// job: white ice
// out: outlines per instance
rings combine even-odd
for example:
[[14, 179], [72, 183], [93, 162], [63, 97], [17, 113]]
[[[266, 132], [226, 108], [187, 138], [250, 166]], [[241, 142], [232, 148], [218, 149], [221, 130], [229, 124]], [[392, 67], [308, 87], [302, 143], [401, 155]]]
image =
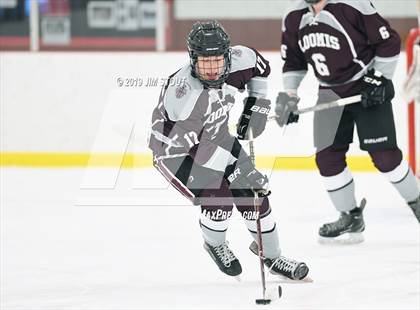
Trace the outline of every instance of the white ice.
[[[366, 229], [364, 243], [350, 246], [325, 246], [317, 243], [317, 231], [320, 224], [337, 218], [316, 172], [273, 172], [271, 180], [271, 202], [278, 224], [283, 255], [308, 262], [313, 283], [289, 283], [269, 275], [268, 286], [270, 291], [282, 284], [283, 296], [268, 306], [256, 306], [254, 300], [262, 297], [258, 260], [247, 248], [252, 239], [238, 215], [231, 221], [228, 236], [232, 248], [242, 263], [243, 269], [241, 284], [221, 273], [202, 247], [202, 239], [197, 221], [198, 211], [171, 188], [167, 189], [132, 190], [130, 186], [132, 170], [121, 171], [117, 189], [108, 192], [92, 190], [86, 192], [79, 190], [84, 171], [76, 169], [26, 169], [2, 168], [1, 178], [1, 309], [260, 309], [420, 309], [420, 261], [419, 226], [412, 213], [392, 187], [381, 175], [372, 173], [354, 173], [358, 198], [366, 197], [368, 202], [365, 213]], [[145, 179], [157, 179], [156, 171], [150, 169], [137, 171]], [[115, 205], [101, 205], [105, 196]]]

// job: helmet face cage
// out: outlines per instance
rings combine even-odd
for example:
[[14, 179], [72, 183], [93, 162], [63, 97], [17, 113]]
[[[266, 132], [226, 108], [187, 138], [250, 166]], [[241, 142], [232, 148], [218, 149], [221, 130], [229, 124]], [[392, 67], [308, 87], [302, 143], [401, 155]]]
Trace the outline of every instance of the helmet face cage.
[[[221, 86], [226, 80], [230, 72], [231, 62], [230, 38], [229, 37], [221, 25], [215, 21], [209, 22], [198, 22], [194, 24], [192, 29], [188, 36], [187, 41], [188, 49], [190, 57], [190, 62], [193, 76], [199, 79], [205, 86], [215, 88]], [[219, 75], [217, 79], [213, 80], [209, 80], [207, 79], [199, 73], [198, 62], [198, 57], [222, 56], [224, 60], [223, 68], [218, 69]]]
[[[214, 80], [208, 80], [200, 74], [198, 64], [198, 57], [201, 56], [206, 57], [210, 57], [207, 55], [201, 55], [190, 51], [190, 61], [192, 69], [192, 73], [194, 77], [198, 78], [205, 86], [214, 88], [218, 87], [224, 83], [228, 77], [230, 72], [231, 62], [231, 50], [229, 50], [223, 54], [224, 58], [223, 68], [217, 68], [220, 73], [218, 79]], [[213, 55], [216, 56], [221, 56], [219, 55]]]

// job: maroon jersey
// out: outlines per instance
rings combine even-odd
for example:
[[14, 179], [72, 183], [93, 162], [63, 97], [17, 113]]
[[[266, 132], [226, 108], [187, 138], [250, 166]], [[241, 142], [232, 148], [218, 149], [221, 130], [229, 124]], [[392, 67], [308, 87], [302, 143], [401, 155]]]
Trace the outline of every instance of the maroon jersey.
[[228, 132], [228, 123], [229, 113], [235, 101], [235, 95], [237, 91], [248, 90], [250, 96], [265, 97], [267, 88], [266, 79], [270, 72], [269, 63], [259, 53], [252, 49], [244, 46], [234, 46], [232, 50], [232, 62], [229, 76], [225, 84], [220, 89], [204, 88], [199, 80], [191, 75], [191, 66], [188, 64], [171, 76], [172, 80], [183, 82], [172, 85], [168, 83], [162, 89], [158, 105], [153, 112], [151, 133], [149, 145], [154, 154], [155, 160], [179, 156], [192, 155], [198, 164], [213, 168], [219, 165], [221, 170], [234, 160], [231, 156], [231, 149], [234, 139]]
[[296, 91], [307, 70], [307, 63], [311, 64], [321, 87], [331, 88], [348, 84], [357, 81], [371, 68], [382, 72], [385, 77], [392, 78], [398, 59], [401, 43], [398, 34], [390, 27], [389, 23], [378, 14], [369, 0], [328, 0], [325, 8], [316, 15], [311, 6], [303, 0], [296, 1], [294, 8], [285, 17], [283, 21], [282, 52], [282, 57], [285, 62], [283, 69], [283, 83], [286, 91]]

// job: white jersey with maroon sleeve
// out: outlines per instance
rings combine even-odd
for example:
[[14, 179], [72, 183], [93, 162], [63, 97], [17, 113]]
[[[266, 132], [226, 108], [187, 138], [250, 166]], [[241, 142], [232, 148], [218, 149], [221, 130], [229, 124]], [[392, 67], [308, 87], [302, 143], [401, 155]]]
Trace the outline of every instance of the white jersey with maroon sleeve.
[[243, 46], [234, 46], [232, 50], [232, 60], [230, 73], [225, 84], [218, 89], [204, 88], [201, 82], [191, 75], [191, 66], [188, 64], [171, 76], [174, 81], [183, 81], [177, 84], [168, 83], [162, 89], [158, 105], [153, 112], [151, 133], [149, 145], [153, 152], [155, 159], [161, 159], [189, 155], [193, 157], [196, 163], [217, 170], [222, 170], [236, 159], [230, 152], [235, 138], [230, 135], [228, 129], [229, 113], [235, 102], [235, 92], [247, 89], [250, 95], [258, 97], [265, 97], [267, 88], [266, 79], [270, 72], [269, 64], [256, 50]]

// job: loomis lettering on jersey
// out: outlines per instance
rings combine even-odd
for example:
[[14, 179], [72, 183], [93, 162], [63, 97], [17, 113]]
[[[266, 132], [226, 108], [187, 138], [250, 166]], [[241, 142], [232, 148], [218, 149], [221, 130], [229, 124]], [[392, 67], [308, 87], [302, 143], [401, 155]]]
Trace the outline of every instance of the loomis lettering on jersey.
[[282, 57], [285, 62], [283, 70], [287, 89], [296, 89], [306, 72], [308, 62], [312, 66], [321, 86], [327, 87], [346, 84], [360, 79], [372, 67], [384, 74], [387, 78], [391, 78], [398, 60], [400, 49], [400, 40], [398, 35], [390, 26], [388, 22], [379, 15], [370, 0], [329, 0], [324, 8], [317, 15], [309, 4], [302, 0], [295, 2], [294, 6], [283, 18]]

